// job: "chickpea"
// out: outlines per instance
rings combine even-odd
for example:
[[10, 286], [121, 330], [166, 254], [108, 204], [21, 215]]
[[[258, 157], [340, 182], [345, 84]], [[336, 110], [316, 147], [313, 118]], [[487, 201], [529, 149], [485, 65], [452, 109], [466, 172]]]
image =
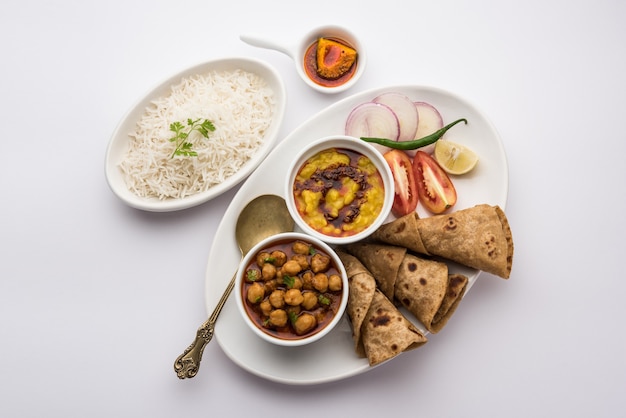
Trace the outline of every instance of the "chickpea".
[[315, 318], [318, 323], [322, 322], [324, 320], [326, 313], [324, 310], [318, 310], [314, 315]]
[[309, 263], [308, 258], [306, 255], [300, 254], [295, 254], [292, 258], [292, 260], [296, 261], [300, 266], [303, 271], [308, 269], [309, 267]]
[[300, 314], [302, 310], [301, 305], [293, 306], [291, 306], [287, 305], [285, 309], [288, 313], [289, 314], [294, 315], [296, 316]]
[[302, 335], [314, 329], [317, 325], [317, 319], [312, 315], [307, 313], [302, 313], [298, 317], [294, 323], [294, 329], [297, 335]]
[[330, 263], [330, 257], [317, 253], [312, 256], [311, 261], [311, 270], [315, 273], [326, 271], [329, 267]]
[[264, 301], [260, 303], [260, 308], [263, 315], [268, 316], [269, 316], [273, 309], [269, 301], [268, 300], [264, 300]]
[[302, 308], [306, 310], [310, 310], [314, 309], [317, 305], [318, 301], [317, 294], [314, 292], [305, 292], [304, 291], [303, 296]]
[[310, 245], [304, 242], [300, 241], [296, 241], [292, 246], [292, 249], [295, 254], [301, 254], [308, 255], [310, 251]]
[[278, 288], [278, 283], [277, 279], [273, 279], [263, 283], [265, 290], [265, 294], [269, 294], [271, 293]]
[[276, 309], [271, 312], [269, 316], [269, 322], [273, 325], [277, 327], [282, 327], [286, 325], [287, 324], [288, 316], [285, 310], [281, 309]]
[[301, 272], [301, 267], [297, 262], [293, 260], [289, 260], [283, 265], [281, 269], [283, 274], [285, 274], [290, 276], [294, 276]]
[[301, 277], [303, 284], [302, 288], [306, 290], [314, 290], [313, 281], [314, 274], [310, 271], [306, 271]]
[[266, 281], [273, 279], [276, 275], [277, 269], [273, 264], [267, 263], [265, 264], [264, 264], [262, 268], [261, 275], [263, 280]]
[[298, 289], [290, 289], [285, 292], [284, 299], [285, 303], [289, 305], [294, 306], [300, 305], [303, 301], [303, 296], [300, 290]]
[[267, 263], [267, 261], [270, 257], [270, 256], [269, 252], [263, 251], [258, 254], [257, 253], [256, 261], [257, 265], [261, 268]]
[[265, 295], [264, 292], [264, 286], [257, 282], [254, 282], [248, 289], [247, 294], [247, 298], [249, 302], [254, 304], [259, 303], [262, 301]]
[[342, 288], [342, 280], [340, 276], [335, 274], [331, 274], [333, 275], [330, 275], [328, 280], [329, 290], [332, 291], [340, 291]]
[[313, 285], [316, 290], [322, 293], [328, 291], [328, 287], [329, 283], [328, 276], [324, 273], [317, 273], [313, 278]]
[[293, 284], [290, 288], [302, 290], [303, 286], [303, 284], [302, 280], [299, 276], [295, 276], [293, 279]]
[[281, 267], [287, 260], [287, 256], [284, 252], [279, 250], [274, 250], [269, 256], [273, 259], [272, 264], [277, 267]]
[[275, 290], [270, 294], [269, 299], [269, 303], [275, 308], [280, 308], [284, 307], [285, 303], [285, 292], [282, 290]]

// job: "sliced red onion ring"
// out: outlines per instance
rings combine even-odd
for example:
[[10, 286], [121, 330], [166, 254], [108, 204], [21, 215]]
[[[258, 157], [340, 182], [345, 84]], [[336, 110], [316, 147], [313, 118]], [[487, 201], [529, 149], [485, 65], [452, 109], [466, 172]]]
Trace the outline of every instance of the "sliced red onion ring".
[[398, 141], [410, 141], [414, 139], [418, 128], [419, 116], [415, 105], [411, 99], [402, 93], [392, 92], [387, 92], [381, 94], [374, 99], [373, 102], [380, 103], [389, 106], [396, 116], [398, 118], [400, 130], [398, 137]]
[[[393, 140], [397, 140], [400, 132], [400, 123], [396, 115], [389, 106], [380, 103], [370, 102], [366, 102], [357, 106], [352, 110], [347, 119], [345, 129], [345, 134], [354, 137], [370, 137], [385, 138]], [[382, 153], [389, 149], [376, 144], [372, 144]]]
[[[420, 139], [440, 129], [444, 126], [443, 119], [439, 111], [432, 105], [426, 102], [415, 102], [415, 107], [419, 115], [419, 122], [417, 131], [413, 139]], [[435, 144], [432, 144], [419, 149], [420, 150], [430, 154], [434, 151]], [[406, 151], [413, 157], [417, 151], [417, 150]]]

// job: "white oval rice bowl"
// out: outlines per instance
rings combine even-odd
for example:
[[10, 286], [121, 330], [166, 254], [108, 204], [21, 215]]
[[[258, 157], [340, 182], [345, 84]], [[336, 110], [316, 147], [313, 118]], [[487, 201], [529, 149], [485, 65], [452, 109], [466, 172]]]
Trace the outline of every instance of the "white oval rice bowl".
[[[114, 193], [129, 206], [146, 211], [161, 212], [180, 210], [204, 203], [227, 191], [245, 179], [261, 162], [275, 145], [286, 107], [286, 91], [282, 80], [274, 68], [261, 61], [248, 58], [225, 58], [200, 64], [172, 76], [153, 89], [124, 116], [112, 135], [106, 152], [105, 171], [108, 184]], [[211, 120], [216, 128], [207, 139], [199, 138], [193, 145], [199, 157], [171, 157], [175, 145], [167, 139], [175, 134], [169, 130], [169, 124], [176, 121], [186, 124], [187, 118]]]

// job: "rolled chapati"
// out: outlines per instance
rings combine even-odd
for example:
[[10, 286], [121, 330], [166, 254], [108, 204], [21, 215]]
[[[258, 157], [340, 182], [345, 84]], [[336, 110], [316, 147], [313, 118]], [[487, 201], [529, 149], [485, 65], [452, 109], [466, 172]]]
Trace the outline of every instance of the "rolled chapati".
[[360, 357], [367, 357], [370, 366], [374, 366], [390, 359], [405, 351], [411, 350], [426, 343], [427, 339], [411, 322], [407, 320], [389, 299], [377, 289], [374, 277], [356, 257], [341, 251], [337, 252], [347, 272], [349, 284], [349, 295], [347, 311], [352, 326], [355, 351]]
[[451, 213], [424, 218], [418, 218], [416, 214], [407, 215], [382, 226], [372, 235], [372, 239], [385, 243], [402, 246], [410, 250], [421, 254], [436, 255], [463, 265], [490, 273], [506, 279], [509, 278], [512, 266], [514, 247], [511, 230], [506, 216], [500, 207], [483, 204]]

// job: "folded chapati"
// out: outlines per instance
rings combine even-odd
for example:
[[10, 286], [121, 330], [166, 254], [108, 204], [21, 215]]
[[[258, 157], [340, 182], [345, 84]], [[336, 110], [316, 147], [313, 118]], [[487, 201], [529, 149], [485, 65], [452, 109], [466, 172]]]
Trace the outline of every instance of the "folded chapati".
[[413, 212], [379, 227], [371, 236], [371, 240], [383, 242], [387, 244], [403, 247], [409, 250], [422, 254], [428, 255], [429, 253], [424, 245], [418, 232], [417, 223], [419, 219], [417, 212]]
[[376, 289], [372, 302], [362, 325], [362, 335], [364, 347], [370, 366], [374, 366], [390, 359], [403, 352], [418, 348], [427, 342], [427, 338], [409, 321], [403, 315], [395, 306], [380, 290]]
[[354, 349], [360, 357], [365, 357], [365, 353], [361, 337], [361, 326], [373, 299], [376, 288], [376, 284], [374, 278], [368, 270], [353, 256], [344, 252], [336, 251], [343, 264], [347, 274], [349, 286], [349, 293], [348, 302], [346, 310], [352, 326], [353, 332]]
[[433, 333], [437, 333], [443, 328], [455, 311], [463, 296], [468, 282], [468, 278], [460, 274], [450, 275], [446, 264], [438, 261], [424, 259], [407, 253], [400, 267], [396, 283], [395, 298], [424, 325], [427, 330]]
[[347, 310], [353, 330], [353, 338], [357, 355], [367, 358], [370, 366], [374, 366], [392, 358], [404, 351], [412, 350], [426, 343], [427, 339], [411, 322], [407, 320], [389, 299], [377, 289], [374, 277], [356, 257], [341, 251], [337, 252], [347, 272], [349, 285], [349, 296]]
[[396, 246], [382, 245], [371, 243], [359, 242], [354, 244], [350, 244], [346, 246], [346, 250], [351, 254], [357, 257], [360, 261], [374, 277], [379, 288], [388, 299], [394, 300], [395, 284], [400, 266], [407, 251], [406, 248]]
[[391, 297], [387, 296], [392, 301], [396, 301], [403, 306], [421, 322], [426, 330], [435, 333], [440, 331], [455, 311], [464, 294], [468, 279], [462, 275], [449, 275], [448, 266], [443, 262], [422, 258], [407, 252], [405, 248], [384, 244], [359, 242], [346, 246], [346, 250], [353, 255], [371, 272], [382, 291], [382, 287], [392, 285], [390, 290]]
[[448, 285], [446, 294], [433, 320], [434, 327], [435, 327], [439, 330], [443, 327], [452, 314], [456, 309], [464, 294], [469, 280], [467, 277], [461, 274], [448, 274]]
[[385, 243], [402, 246], [414, 252], [439, 256], [466, 266], [487, 272], [505, 278], [509, 278], [512, 266], [514, 248], [511, 230], [506, 216], [499, 206], [492, 206], [483, 204], [447, 214], [437, 215], [426, 218], [419, 218], [413, 214], [407, 215], [382, 226], [372, 235], [372, 239]]

